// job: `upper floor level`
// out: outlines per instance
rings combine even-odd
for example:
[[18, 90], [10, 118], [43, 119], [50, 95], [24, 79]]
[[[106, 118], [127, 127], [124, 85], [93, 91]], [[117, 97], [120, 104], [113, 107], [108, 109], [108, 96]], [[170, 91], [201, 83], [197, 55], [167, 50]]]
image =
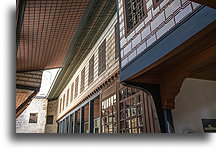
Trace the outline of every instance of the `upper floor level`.
[[120, 39], [121, 61], [121, 68], [123, 68], [130, 62], [137, 57], [142, 53], [147, 52], [148, 48], [165, 36], [165, 34], [177, 25], [189, 15], [197, 9], [201, 5], [191, 1], [187, 0], [137, 0], [139, 1], [131, 0], [119, 0], [118, 2], [120, 30]]
[[67, 85], [63, 90], [58, 99], [58, 101], [57, 120], [77, 105], [87, 96], [101, 84], [107, 79], [114, 74], [119, 70], [118, 46], [118, 42], [117, 38], [118, 36], [117, 32], [118, 34], [117, 28], [118, 30], [117, 21], [117, 15], [114, 15], [114, 16], [89, 53], [76, 70], [72, 78]]

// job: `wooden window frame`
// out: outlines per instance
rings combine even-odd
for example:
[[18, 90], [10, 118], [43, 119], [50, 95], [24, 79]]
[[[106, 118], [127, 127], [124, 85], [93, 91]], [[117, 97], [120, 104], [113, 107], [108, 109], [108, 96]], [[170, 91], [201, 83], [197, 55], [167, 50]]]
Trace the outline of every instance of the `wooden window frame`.
[[65, 108], [65, 93], [63, 96], [63, 105], [62, 110], [66, 109]]
[[88, 80], [88, 85], [90, 85], [94, 80], [94, 54], [89, 61], [89, 67]]
[[66, 101], [66, 108], [68, 106], [69, 102], [69, 89], [67, 90]]
[[164, 0], [160, 0], [156, 1], [158, 0], [153, 0], [153, 5], [154, 9], [158, 7]]
[[[53, 124], [53, 122], [54, 116], [52, 115], [47, 115], [46, 122], [46, 124]], [[49, 117], [52, 117], [52, 122], [50, 122]]]
[[81, 72], [81, 79], [80, 88], [80, 92], [83, 92], [85, 87], [85, 67], [84, 67]]
[[147, 1], [143, 0], [143, 4], [144, 8], [143, 7], [145, 15], [144, 16], [139, 22], [130, 29], [128, 29], [128, 17], [126, 8], [126, 4], [125, 0], [123, 0], [123, 9], [124, 19], [125, 37], [128, 37], [139, 25], [143, 22], [146, 17], [147, 19], [148, 14], [147, 16], [147, 11], [146, 2]]
[[98, 48], [98, 54], [99, 58], [98, 65], [98, 76], [106, 70], [106, 39], [104, 39], [104, 40]]
[[79, 81], [79, 75], [78, 75], [75, 80], [75, 92], [74, 97], [75, 99], [78, 95], [78, 91]]
[[[38, 113], [30, 113], [29, 119], [29, 123], [37, 123], [38, 117]], [[36, 115], [36, 119], [32, 119], [34, 115], [35, 117]], [[34, 120], [35, 120], [35, 121], [34, 122]]]
[[116, 23], [115, 26], [115, 58], [116, 60], [119, 56], [119, 23]]
[[73, 94], [74, 88], [74, 81], [71, 86], [71, 90], [70, 103], [73, 101], [73, 97], [74, 93]]

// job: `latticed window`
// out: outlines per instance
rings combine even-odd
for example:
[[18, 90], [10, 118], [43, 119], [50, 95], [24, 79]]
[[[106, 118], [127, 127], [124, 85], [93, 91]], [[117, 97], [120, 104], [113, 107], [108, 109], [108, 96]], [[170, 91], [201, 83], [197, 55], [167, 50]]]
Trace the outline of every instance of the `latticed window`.
[[67, 91], [66, 102], [66, 106], [68, 106], [69, 100], [69, 88]]
[[78, 75], [75, 81], [75, 93], [74, 98], [76, 98], [78, 94], [78, 85], [79, 81], [79, 77]]
[[62, 106], [63, 104], [62, 110], [64, 110], [65, 106], [65, 93], [63, 96], [63, 103]]
[[106, 38], [99, 47], [99, 52], [98, 50], [99, 54], [99, 61], [98, 66], [99, 64], [98, 69], [98, 75], [100, 75], [106, 68]]
[[117, 120], [116, 103], [116, 94], [114, 94], [109, 97], [108, 97], [103, 100], [102, 99], [101, 106], [101, 118], [102, 122], [100, 123], [102, 123], [101, 128], [102, 126], [102, 133], [117, 133]]
[[89, 72], [88, 81], [88, 85], [92, 83], [94, 79], [94, 55], [93, 55], [90, 60], [89, 63]]
[[145, 0], [126, 0], [125, 3], [126, 19], [127, 28], [127, 32], [128, 32], [136, 25], [144, 19], [147, 15], [146, 7], [146, 3]]
[[85, 77], [85, 76], [85, 66], [81, 72], [81, 82], [80, 91], [81, 93], [84, 89]]

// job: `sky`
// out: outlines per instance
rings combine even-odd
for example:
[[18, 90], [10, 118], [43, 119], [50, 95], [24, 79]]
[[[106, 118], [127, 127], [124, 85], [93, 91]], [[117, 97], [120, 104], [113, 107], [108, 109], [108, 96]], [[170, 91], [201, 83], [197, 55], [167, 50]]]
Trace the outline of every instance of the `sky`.
[[56, 69], [47, 70], [43, 71], [41, 86], [39, 93], [35, 96], [38, 97], [46, 97], [53, 83], [54, 81], [55, 83], [56, 77], [61, 70], [60, 68], [56, 68]]

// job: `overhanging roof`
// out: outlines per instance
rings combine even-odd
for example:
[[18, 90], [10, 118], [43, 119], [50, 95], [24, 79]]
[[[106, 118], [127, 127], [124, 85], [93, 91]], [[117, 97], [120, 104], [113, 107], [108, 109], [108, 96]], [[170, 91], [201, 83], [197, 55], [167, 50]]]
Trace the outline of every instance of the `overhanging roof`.
[[62, 67], [62, 64], [64, 61], [72, 40], [75, 38], [76, 34], [81, 26], [80, 24], [84, 22], [84, 17], [92, 5], [90, 4], [95, 1], [93, 0], [74, 0], [42, 0], [44, 1], [36, 0], [20, 0], [18, 5], [17, 12], [17, 65], [16, 70], [17, 72], [24, 71], [41, 70], [53, 68]]

